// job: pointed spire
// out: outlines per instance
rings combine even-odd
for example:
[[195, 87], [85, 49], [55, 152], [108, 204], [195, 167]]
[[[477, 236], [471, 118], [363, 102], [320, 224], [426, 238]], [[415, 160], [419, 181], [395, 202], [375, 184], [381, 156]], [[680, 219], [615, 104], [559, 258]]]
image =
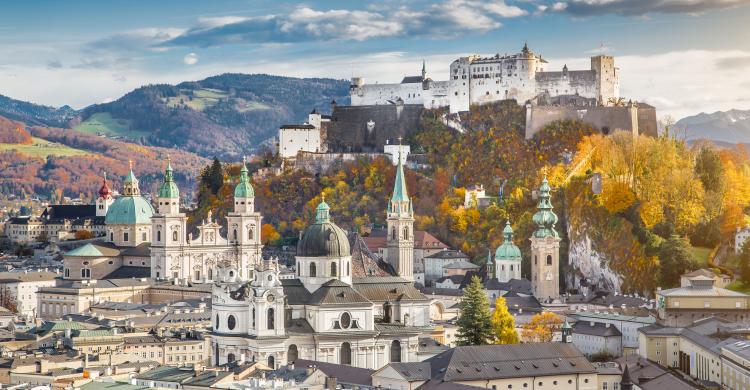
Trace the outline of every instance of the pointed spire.
[[238, 184], [235, 189], [234, 198], [254, 198], [254, 190], [249, 181], [248, 170], [246, 164], [246, 158], [247, 157], [243, 156], [242, 163], [240, 171], [240, 179]]
[[424, 80], [426, 77], [426, 64], [424, 60], [423, 59], [422, 70], [422, 79]]
[[169, 155], [167, 155], [167, 165], [165, 170], [164, 181], [159, 190], [158, 194], [159, 198], [168, 199], [175, 199], [179, 198], [179, 191], [178, 187], [174, 181], [173, 174], [173, 170], [171, 166], [171, 160]]
[[394, 188], [391, 200], [393, 202], [410, 202], [406, 185], [406, 181], [403, 168], [401, 150], [401, 139], [399, 136], [399, 145], [398, 160], [395, 180], [394, 183]]
[[539, 202], [537, 207], [538, 211], [533, 215], [533, 220], [537, 225], [537, 229], [534, 233], [534, 237], [541, 238], [550, 237], [558, 237], [558, 234], [555, 229], [555, 225], [559, 219], [553, 211], [553, 207], [551, 201], [551, 197], [550, 193], [551, 189], [548, 182], [546, 172], [539, 190]]
[[103, 173], [103, 183], [101, 187], [98, 192], [99, 196], [104, 199], [106, 199], [110, 197], [112, 192], [111, 191], [107, 183], [107, 175], [105, 170]]
[[129, 167], [129, 171], [123, 181], [123, 194], [126, 196], [140, 196], [139, 184], [138, 180], [135, 175], [133, 171], [133, 161], [128, 159]]

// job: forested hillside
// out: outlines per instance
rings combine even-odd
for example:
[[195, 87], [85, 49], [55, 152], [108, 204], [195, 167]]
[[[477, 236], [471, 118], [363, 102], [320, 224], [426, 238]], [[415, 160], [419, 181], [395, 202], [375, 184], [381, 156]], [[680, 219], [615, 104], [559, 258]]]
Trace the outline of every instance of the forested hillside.
[[343, 80], [323, 79], [303, 79], [265, 75], [224, 74], [193, 82], [186, 82], [176, 85], [150, 85], [139, 88], [110, 103], [94, 105], [82, 111], [79, 124], [74, 129], [84, 132], [122, 137], [142, 144], [178, 148], [205, 156], [218, 156], [237, 159], [244, 153], [256, 151], [261, 143], [276, 135], [279, 126], [286, 123], [296, 123], [306, 120], [308, 114], [314, 107], [328, 112], [332, 99], [343, 103], [348, 102], [348, 82]]
[[[742, 259], [720, 249], [730, 243], [734, 229], [745, 224], [750, 198], [750, 163], [744, 149], [718, 149], [706, 144], [688, 146], [683, 140], [667, 135], [656, 138], [620, 133], [605, 137], [586, 124], [574, 121], [554, 122], [528, 141], [521, 134], [522, 108], [507, 102], [480, 107], [464, 120], [468, 131], [462, 135], [442, 125], [439, 111], [428, 111], [423, 115], [420, 133], [411, 141], [417, 151], [425, 153], [432, 168], [418, 172], [407, 170], [408, 186], [415, 202], [416, 228], [430, 231], [447, 243], [468, 253], [475, 263], [483, 263], [488, 253], [501, 243], [504, 224], [509, 218], [515, 230], [515, 241], [527, 259], [529, 251], [529, 237], [535, 227], [531, 218], [537, 207], [532, 195], [546, 172], [553, 187], [553, 204], [560, 219], [557, 228], [562, 238], [563, 280], [573, 287], [573, 277], [604, 287], [651, 295], [657, 286], [670, 287], [677, 285], [680, 273], [702, 267], [713, 267], [729, 273], [742, 271]], [[269, 244], [286, 237], [293, 240], [312, 220], [321, 192], [325, 192], [334, 220], [343, 227], [366, 233], [369, 227], [384, 225], [386, 205], [393, 185], [394, 167], [383, 158], [345, 163], [340, 169], [316, 176], [303, 172], [291, 172], [254, 183], [258, 207], [264, 215], [264, 237]], [[215, 192], [199, 182], [200, 207], [194, 218], [202, 219], [208, 209], [218, 207], [222, 216], [231, 206], [231, 192], [238, 173], [238, 166], [225, 166], [226, 183], [217, 185]], [[483, 183], [489, 194], [498, 194], [503, 186], [503, 198], [485, 209], [464, 208], [464, 186]], [[602, 175], [602, 192], [594, 193], [591, 181], [595, 174]]]

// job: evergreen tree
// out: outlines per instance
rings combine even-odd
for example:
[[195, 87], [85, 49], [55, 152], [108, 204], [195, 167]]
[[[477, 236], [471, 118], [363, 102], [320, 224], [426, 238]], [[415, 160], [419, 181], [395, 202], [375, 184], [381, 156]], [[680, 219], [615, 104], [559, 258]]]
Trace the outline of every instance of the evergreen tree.
[[460, 310], [460, 314], [457, 322], [458, 328], [458, 345], [485, 345], [490, 343], [493, 339], [493, 335], [490, 310], [486, 293], [478, 277], [474, 276], [469, 284], [464, 290], [463, 299], [459, 306]]
[[690, 251], [689, 243], [684, 239], [678, 236], [674, 235], [660, 245], [659, 257], [661, 268], [661, 278], [663, 287], [670, 287], [678, 285], [681, 275], [696, 268], [695, 258]]
[[216, 195], [222, 186], [224, 181], [224, 176], [223, 169], [221, 163], [218, 158], [214, 157], [212, 164], [201, 172], [201, 184], [210, 190], [211, 194]]
[[505, 299], [502, 297], [497, 297], [495, 304], [495, 308], [493, 312], [491, 320], [495, 344], [515, 344], [519, 343], [519, 337], [515, 327], [515, 320], [509, 311]]

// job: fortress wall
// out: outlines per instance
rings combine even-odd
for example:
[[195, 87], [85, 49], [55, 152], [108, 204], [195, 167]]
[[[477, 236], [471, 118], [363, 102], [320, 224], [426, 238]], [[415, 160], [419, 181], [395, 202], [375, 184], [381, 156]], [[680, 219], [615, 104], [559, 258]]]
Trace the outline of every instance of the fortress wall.
[[656, 135], [656, 116], [654, 107], [646, 106], [638, 108], [624, 107], [571, 107], [549, 106], [527, 106], [525, 135], [528, 140], [546, 125], [551, 122], [559, 120], [580, 120], [590, 124], [604, 133], [609, 134], [617, 130], [622, 130], [649, 135]]
[[571, 71], [567, 72], [548, 72], [538, 73], [536, 79], [536, 89], [535, 94], [547, 93], [551, 96], [566, 95], [578, 95], [589, 98], [598, 98], [598, 93], [596, 83], [596, 75], [594, 71]]
[[366, 84], [353, 89], [351, 95], [351, 104], [356, 106], [365, 105], [376, 105], [389, 104], [389, 100], [395, 102], [399, 97], [403, 100], [405, 104], [418, 104], [422, 105], [424, 103], [423, 94], [422, 83], [411, 83], [403, 84], [399, 83], [397, 84]]
[[374, 159], [378, 157], [388, 157], [383, 153], [326, 153], [298, 152], [295, 162], [295, 168], [305, 170], [312, 173], [319, 173], [324, 172], [341, 165], [343, 162], [350, 161], [355, 161], [360, 158], [367, 158]]

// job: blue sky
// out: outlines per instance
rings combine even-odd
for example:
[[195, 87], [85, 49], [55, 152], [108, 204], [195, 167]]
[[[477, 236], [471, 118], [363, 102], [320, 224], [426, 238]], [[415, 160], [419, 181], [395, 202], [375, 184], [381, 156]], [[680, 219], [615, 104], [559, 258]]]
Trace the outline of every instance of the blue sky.
[[571, 69], [588, 67], [588, 57], [603, 52], [614, 55], [621, 70], [622, 95], [656, 105], [661, 115], [681, 116], [750, 106], [750, 0], [465, 0], [356, 2], [352, 1], [159, 1], [27, 1], [4, 4], [0, 13], [0, 94], [50, 105], [69, 104], [76, 108], [113, 99], [143, 84], [192, 80], [226, 72], [265, 73], [307, 77], [348, 78], [355, 74], [370, 81], [393, 82], [407, 73], [418, 73], [423, 58], [433, 79], [446, 77], [450, 61], [461, 55], [517, 52], [524, 42], [551, 62], [548, 70], [567, 64]]

